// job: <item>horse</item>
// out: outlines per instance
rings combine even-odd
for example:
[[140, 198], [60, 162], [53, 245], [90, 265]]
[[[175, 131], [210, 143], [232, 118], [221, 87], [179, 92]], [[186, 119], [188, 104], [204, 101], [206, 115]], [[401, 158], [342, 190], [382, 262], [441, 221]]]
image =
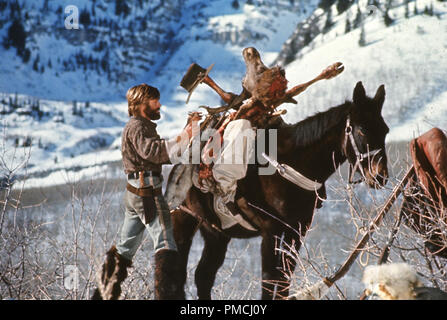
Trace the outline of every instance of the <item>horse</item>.
[[179, 269], [181, 296], [185, 297], [184, 286], [186, 281], [188, 256], [194, 235], [199, 229], [204, 241], [204, 248], [195, 272], [198, 299], [210, 300], [213, 286], [217, 272], [224, 261], [228, 244], [232, 238], [249, 238], [261, 236], [262, 270], [262, 299], [280, 299], [288, 297], [290, 282], [286, 274], [294, 271], [296, 262], [276, 250], [276, 241], [280, 238], [283, 245], [298, 251], [305, 235], [311, 224], [315, 208], [320, 204], [319, 199], [325, 196], [324, 182], [348, 159], [353, 174], [360, 171], [363, 180], [371, 188], [381, 188], [386, 184], [388, 176], [387, 157], [385, 149], [385, 139], [389, 129], [381, 114], [385, 98], [385, 88], [382, 84], [377, 90], [373, 99], [367, 96], [362, 82], [358, 82], [353, 91], [353, 99], [326, 111], [318, 113], [298, 123], [288, 124], [282, 119], [268, 129], [277, 129], [277, 161], [288, 165], [310, 179], [318, 182], [323, 185], [318, 192], [305, 190], [285, 179], [276, 172], [271, 175], [259, 175], [257, 170], [262, 164], [249, 164], [246, 176], [238, 181], [236, 197], [243, 200], [237, 203], [246, 220], [255, 227], [255, 231], [247, 229], [238, 224], [223, 230], [209, 226], [220, 226], [220, 221], [213, 209], [212, 194], [202, 192], [193, 185], [187, 192], [183, 205], [189, 213], [184, 210], [177, 210], [176, 214], [172, 214], [174, 234], [180, 258]]

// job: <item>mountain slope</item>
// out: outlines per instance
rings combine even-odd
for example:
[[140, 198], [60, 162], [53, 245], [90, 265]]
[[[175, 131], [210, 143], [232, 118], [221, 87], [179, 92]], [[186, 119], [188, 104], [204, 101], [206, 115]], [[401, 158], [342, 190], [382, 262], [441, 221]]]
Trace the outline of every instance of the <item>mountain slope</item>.
[[[327, 33], [318, 35], [312, 42], [298, 53], [295, 60], [286, 66], [286, 74], [291, 84], [303, 82], [312, 78], [325, 66], [336, 61], [342, 61], [346, 70], [337, 78], [315, 84], [298, 97], [299, 102], [298, 106], [289, 106], [285, 117], [290, 121], [296, 121], [319, 111], [326, 110], [330, 107], [342, 103], [346, 99], [351, 99], [353, 89], [357, 81], [362, 81], [368, 94], [372, 96], [379, 85], [385, 84], [386, 96], [383, 115], [391, 130], [387, 140], [409, 140], [434, 126], [447, 129], [447, 79], [445, 75], [447, 71], [447, 39], [444, 35], [447, 28], [447, 3], [434, 2], [435, 16], [420, 14], [415, 16], [412, 9], [409, 18], [405, 18], [405, 4], [398, 4], [389, 11], [395, 22], [387, 28], [381, 14], [366, 18], [364, 24], [366, 45], [359, 46], [361, 27], [345, 34], [346, 15], [350, 16], [352, 21], [358, 6], [355, 6], [337, 18], [332, 29]], [[429, 6], [433, 2], [418, 0], [419, 12], [425, 5]], [[362, 4], [367, 7], [365, 0]]]
[[[439, 30], [447, 30], [446, 15], [447, 3], [434, 2], [434, 16], [412, 13], [405, 19], [405, 3], [397, 3], [389, 11], [395, 22], [387, 28], [380, 14], [366, 19], [364, 25], [366, 45], [359, 46], [361, 27], [345, 34], [345, 22], [348, 16], [352, 21], [358, 9], [356, 4], [338, 16], [335, 5], [331, 7], [334, 25], [325, 32], [318, 34], [294, 56], [290, 63], [285, 66], [289, 87], [310, 80], [329, 64], [340, 60], [345, 66], [345, 71], [335, 79], [319, 82], [297, 97], [298, 105], [283, 105], [288, 111], [284, 118], [291, 123], [339, 104], [352, 97], [352, 91], [357, 81], [362, 81], [371, 97], [380, 84], [385, 84], [387, 94], [383, 114], [391, 130], [387, 141], [408, 140], [434, 126], [447, 128], [447, 69], [446, 56], [447, 40]], [[5, 140], [1, 151], [2, 157], [17, 163], [21, 159], [18, 155], [26, 156], [28, 148], [32, 145], [28, 168], [20, 174], [36, 178], [34, 185], [63, 183], [68, 179], [78, 179], [105, 171], [107, 163], [120, 161], [120, 133], [127, 119], [127, 106], [123, 97], [125, 89], [105, 103], [85, 101], [89, 94], [79, 94], [88, 88], [88, 83], [78, 83], [71, 93], [78, 102], [67, 99], [40, 99], [27, 95], [16, 95], [5, 89], [4, 85], [16, 86], [18, 93], [26, 93], [30, 90], [25, 82], [21, 88], [17, 83], [28, 77], [26, 67], [17, 62], [14, 49], [2, 51], [1, 67], [13, 69], [21, 65], [16, 78], [8, 74], [2, 74], [2, 94], [0, 101], [0, 111]], [[162, 136], [171, 137], [184, 126], [187, 112], [197, 110], [200, 105], [219, 106], [221, 102], [217, 94], [205, 85], [199, 85], [189, 103], [185, 106], [187, 92], [178, 84], [190, 63], [195, 62], [205, 67], [215, 63], [210, 75], [225, 90], [239, 93], [245, 68], [241, 54], [243, 47], [254, 46], [258, 48], [265, 63], [269, 64], [276, 60], [282, 44], [289, 45], [297, 21], [304, 21], [308, 15], [325, 18], [325, 14], [312, 3], [306, 11], [295, 4], [295, 12], [288, 6], [274, 5], [274, 1], [251, 5], [243, 4], [237, 10], [224, 0], [206, 2], [195, 0], [183, 4], [187, 9], [175, 23], [179, 26], [178, 34], [172, 39], [179, 47], [170, 55], [162, 55], [155, 60], [164, 62], [163, 68], [146, 81], [161, 89], [162, 115], [158, 128]], [[52, 96], [67, 89], [59, 80], [72, 76], [79, 79], [90, 73], [77, 71], [56, 80], [41, 78], [36, 83], [54, 86]], [[107, 86], [97, 84], [94, 90], [114, 88], [113, 83], [106, 82]], [[431, 1], [417, 0], [420, 10]], [[367, 1], [360, 1], [358, 7], [364, 9], [367, 5]], [[29, 81], [37, 81], [30, 72]], [[39, 91], [43, 97], [46, 91]], [[318, 25], [324, 25], [324, 19]]]

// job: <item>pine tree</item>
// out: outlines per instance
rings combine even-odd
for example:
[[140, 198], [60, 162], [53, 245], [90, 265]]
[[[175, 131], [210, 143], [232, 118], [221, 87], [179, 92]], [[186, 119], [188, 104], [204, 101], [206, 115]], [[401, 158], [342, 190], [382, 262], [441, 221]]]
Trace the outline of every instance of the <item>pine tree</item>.
[[125, 18], [130, 12], [130, 8], [127, 3], [126, 0], [115, 0], [115, 13], [117, 16], [124, 15]]
[[72, 106], [72, 115], [77, 115], [78, 113], [77, 105], [77, 101], [75, 100], [74, 99]]
[[84, 8], [81, 12], [79, 17], [79, 21], [86, 29], [91, 23], [90, 14], [86, 8]]
[[363, 24], [362, 23], [360, 36], [358, 44], [362, 47], [366, 45], [366, 34], [365, 29]]
[[384, 22], [387, 27], [391, 25], [394, 21], [394, 19], [392, 19], [389, 15], [388, 10], [387, 8], [384, 14]]
[[332, 17], [332, 10], [330, 9], [329, 8], [327, 12], [326, 21], [323, 29], [323, 33], [325, 33], [329, 31], [333, 24]]
[[15, 47], [17, 51], [17, 54], [22, 57], [23, 56], [26, 44], [26, 38], [27, 36], [24, 28], [23, 25], [20, 20], [16, 19], [15, 19], [11, 25], [8, 30], [7, 45], [9, 48], [9, 45]]
[[352, 5], [352, 1], [350, 0], [338, 0], [336, 6], [338, 14], [340, 14], [344, 12]]
[[231, 4], [233, 8], [237, 10], [238, 8], [239, 10], [239, 4], [238, 0], [233, 0], [232, 4]]
[[40, 59], [39, 54], [38, 54], [35, 59], [33, 65], [33, 70], [37, 72], [39, 71], [39, 61]]
[[303, 43], [306, 47], [312, 40], [311, 31], [309, 30], [307, 30], [304, 35], [304, 43]]
[[409, 0], [406, 0], [405, 3], [405, 18], [409, 18], [409, 13], [410, 15], [409, 10]]
[[353, 28], [356, 28], [360, 27], [360, 26], [362, 22], [362, 11], [361, 13], [360, 8], [361, 7], [357, 6], [357, 11], [356, 16], [353, 23]]
[[30, 59], [31, 55], [31, 51], [27, 48], [26, 47], [22, 56], [22, 59], [24, 63], [27, 63]]
[[351, 24], [349, 19], [347, 16], [346, 20], [345, 29], [345, 33], [349, 33], [351, 30]]
[[414, 15], [418, 15], [419, 13], [417, 7], [417, 1], [415, 1], [414, 4]]
[[336, 1], [337, 0], [320, 0], [319, 4], [318, 6], [323, 9], [325, 10], [331, 7]]

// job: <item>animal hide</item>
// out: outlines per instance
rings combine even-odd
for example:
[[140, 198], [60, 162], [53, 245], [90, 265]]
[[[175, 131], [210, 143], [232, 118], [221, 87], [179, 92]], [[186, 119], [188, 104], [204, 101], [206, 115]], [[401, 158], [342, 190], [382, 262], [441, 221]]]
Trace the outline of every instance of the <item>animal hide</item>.
[[193, 184], [192, 180], [192, 176], [194, 165], [190, 164], [176, 164], [172, 169], [169, 175], [164, 196], [168, 204], [170, 210], [171, 210], [179, 206], [185, 200], [187, 192], [191, 188]]
[[121, 284], [127, 276], [127, 268], [131, 266], [131, 262], [120, 255], [119, 255], [115, 246], [112, 246], [110, 250], [106, 254], [106, 259], [100, 273], [97, 274], [97, 279], [98, 289], [103, 300], [117, 300], [121, 293]]
[[407, 264], [403, 263], [397, 263], [393, 264], [373, 265], [367, 267], [364, 272], [363, 278], [362, 280], [369, 292], [377, 294], [381, 299], [390, 300], [410, 300], [415, 299], [414, 288], [422, 285], [417, 276], [415, 271]]

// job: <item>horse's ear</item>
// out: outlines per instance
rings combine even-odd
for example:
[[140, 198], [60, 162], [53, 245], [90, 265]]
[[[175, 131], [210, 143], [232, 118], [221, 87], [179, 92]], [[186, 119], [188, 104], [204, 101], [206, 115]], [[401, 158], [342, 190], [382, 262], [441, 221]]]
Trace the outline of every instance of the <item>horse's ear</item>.
[[361, 104], [364, 100], [366, 98], [366, 94], [365, 90], [361, 81], [359, 81], [356, 85], [353, 94], [353, 102], [356, 104]]
[[374, 102], [375, 100], [379, 109], [380, 112], [382, 109], [383, 104], [385, 99], [385, 86], [382, 84], [377, 90], [377, 91], [374, 97]]

